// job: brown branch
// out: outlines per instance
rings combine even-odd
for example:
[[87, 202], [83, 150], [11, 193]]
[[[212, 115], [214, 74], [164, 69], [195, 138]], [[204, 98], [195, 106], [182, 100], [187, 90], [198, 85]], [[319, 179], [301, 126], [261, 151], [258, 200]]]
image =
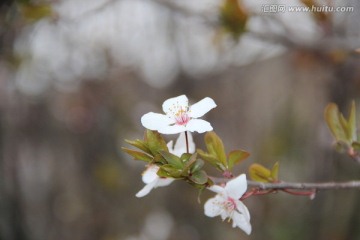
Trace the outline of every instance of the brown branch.
[[[297, 190], [325, 190], [346, 189], [360, 189], [360, 180], [356, 180], [344, 182], [332, 182], [310, 183], [285, 182], [269, 183], [259, 182], [248, 180], [247, 181], [249, 187], [257, 188], [260, 190], [292, 190], [290, 189]], [[226, 178], [209, 176], [212, 181], [216, 184], [226, 183], [232, 179], [230, 178]]]
[[337, 182], [333, 182], [313, 183], [293, 183], [289, 182], [269, 183], [265, 183], [252, 181], [248, 181], [248, 186], [251, 187], [256, 187], [262, 190], [276, 189], [280, 190], [283, 189], [290, 190], [288, 189], [307, 190], [327, 190], [344, 189], [348, 189], [355, 188], [360, 189], [360, 181]]

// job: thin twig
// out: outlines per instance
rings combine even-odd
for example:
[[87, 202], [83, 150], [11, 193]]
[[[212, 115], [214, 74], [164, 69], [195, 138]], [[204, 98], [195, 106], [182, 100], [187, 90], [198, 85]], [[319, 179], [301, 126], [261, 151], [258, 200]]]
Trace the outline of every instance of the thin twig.
[[248, 186], [252, 187], [256, 187], [263, 190], [276, 189], [288, 189], [313, 190], [324, 190], [345, 189], [356, 188], [360, 189], [360, 181], [337, 182], [333, 182], [311, 183], [295, 183], [289, 182], [269, 183], [265, 183], [252, 181], [248, 181]]
[[[356, 180], [344, 182], [331, 182], [309, 183], [287, 182], [282, 181], [275, 183], [269, 183], [259, 182], [248, 180], [247, 182], [249, 187], [253, 187], [257, 188], [261, 190], [285, 190], [283, 189], [290, 190], [290, 189], [297, 190], [326, 190], [343, 189], [347, 189], [356, 188], [360, 189], [360, 180]], [[209, 176], [212, 181], [216, 184], [225, 183], [232, 179], [225, 178]]]

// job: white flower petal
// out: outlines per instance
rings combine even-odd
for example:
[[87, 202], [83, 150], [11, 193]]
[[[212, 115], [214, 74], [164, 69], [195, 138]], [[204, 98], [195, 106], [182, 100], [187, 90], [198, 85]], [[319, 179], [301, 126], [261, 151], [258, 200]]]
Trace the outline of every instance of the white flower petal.
[[225, 209], [221, 212], [221, 216], [220, 214], [222, 220], [224, 221], [225, 220], [229, 218], [230, 217], [227, 211]]
[[158, 132], [164, 134], [175, 134], [179, 133], [184, 132], [186, 131], [186, 127], [182, 125], [176, 125], [168, 126], [170, 125], [165, 125], [158, 129]]
[[193, 140], [192, 134], [189, 132], [188, 133], [188, 139], [189, 149], [189, 153], [195, 153], [196, 148], [195, 144]]
[[144, 197], [146, 195], [154, 188], [157, 181], [156, 180], [150, 183], [145, 185], [136, 195], [136, 197], [141, 198], [139, 197]]
[[234, 227], [238, 227], [243, 230], [243, 231], [249, 235], [251, 234], [252, 228], [250, 223], [243, 215], [236, 212], [234, 212], [232, 218], [233, 222], [232, 226]]
[[170, 153], [174, 154], [173, 149], [173, 141], [172, 140], [167, 143], [167, 147]]
[[222, 187], [218, 185], [213, 185], [209, 187], [208, 188], [208, 189], [214, 192], [219, 194], [223, 194], [224, 196], [225, 192], [225, 189]]
[[191, 132], [197, 131], [195, 132], [203, 133], [208, 131], [212, 131], [213, 129], [209, 122], [206, 121], [201, 119], [192, 119], [187, 123], [186, 127], [186, 131], [187, 130]]
[[164, 102], [162, 106], [163, 111], [167, 114], [169, 114], [173, 115], [174, 109], [179, 109], [181, 108], [186, 109], [188, 106], [188, 98], [184, 95], [180, 95], [180, 96], [168, 99], [165, 101]]
[[246, 175], [244, 174], [242, 174], [237, 177], [231, 180], [226, 184], [225, 189], [229, 196], [235, 199], [239, 199], [245, 192], [247, 188], [247, 184]]
[[162, 187], [170, 185], [175, 179], [171, 178], [160, 178], [160, 176], [155, 186], [154, 187], [154, 188], [158, 187]]
[[138, 197], [142, 197], [148, 194], [153, 188], [162, 187], [166, 186], [172, 183], [175, 180], [172, 178], [162, 178], [157, 175], [157, 170], [158, 172], [159, 167], [155, 165], [149, 165], [149, 166], [145, 171], [143, 174], [142, 179], [145, 184], [146, 182], [146, 185], [135, 195]]
[[193, 118], [198, 118], [202, 116], [212, 109], [216, 107], [217, 106], [214, 101], [214, 100], [208, 97], [205, 98], [196, 103], [191, 106], [189, 112], [189, 116]]
[[[170, 152], [180, 157], [183, 153], [186, 153], [186, 143], [185, 132], [181, 132], [179, 136], [176, 141], [174, 148], [168, 148], [171, 149]], [[192, 134], [189, 131], [188, 133], [188, 139], [189, 149], [189, 153], [194, 153], [195, 151], [195, 144], [193, 140]]]
[[214, 197], [209, 199], [204, 205], [204, 212], [206, 216], [210, 217], [214, 217], [219, 215], [223, 212], [223, 208], [222, 207], [221, 202], [223, 202], [223, 199], [217, 195], [217, 196]]
[[147, 184], [148, 184], [152, 182], [158, 178], [160, 177], [157, 174], [158, 169], [159, 171], [159, 167], [155, 165], [149, 165], [145, 171], [143, 172], [142, 177], [142, 181]]
[[148, 113], [142, 116], [141, 121], [142, 125], [146, 128], [152, 130], [158, 130], [158, 131], [162, 128], [170, 125], [171, 124], [175, 123], [175, 119], [171, 119], [165, 115], [151, 112]]
[[236, 201], [237, 211], [244, 215], [245, 219], [248, 221], [250, 221], [250, 214], [248, 208], [240, 201], [238, 200]]

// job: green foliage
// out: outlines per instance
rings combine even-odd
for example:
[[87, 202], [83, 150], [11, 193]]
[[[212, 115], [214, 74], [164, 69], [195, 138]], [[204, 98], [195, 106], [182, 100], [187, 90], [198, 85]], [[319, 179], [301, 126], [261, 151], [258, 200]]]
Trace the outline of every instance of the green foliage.
[[279, 163], [277, 161], [272, 168], [271, 170], [259, 164], [252, 164], [249, 168], [249, 174], [251, 179], [258, 182], [263, 182], [268, 183], [277, 182], [278, 180]]
[[227, 165], [225, 149], [222, 141], [215, 132], [208, 132], [207, 134], [206, 132], [204, 139], [205, 139], [205, 143], [208, 151], [208, 154], [215, 157], [219, 163], [223, 166], [225, 166]]
[[[139, 150], [135, 150], [122, 147], [122, 150], [134, 158], [134, 160], [139, 160], [144, 161], [150, 164], [155, 164], [159, 166], [159, 169], [157, 175], [161, 177], [180, 179], [184, 179], [184, 180], [200, 189], [213, 184], [207, 175], [202, 169], [205, 162], [197, 158], [198, 154], [197, 153], [193, 154], [185, 153], [179, 157], [169, 152], [169, 150], [163, 137], [156, 131], [146, 130], [144, 136], [144, 140], [137, 139], [133, 141], [129, 140], [124, 140], [129, 144], [138, 149]], [[220, 149], [212, 149], [216, 152]]]
[[129, 140], [124, 140], [129, 144], [142, 151], [129, 149], [122, 146], [122, 150], [133, 157], [135, 160], [139, 160], [144, 161], [150, 163], [163, 163], [163, 164], [167, 163], [166, 159], [159, 153], [163, 152], [169, 152], [165, 141], [159, 133], [155, 131], [146, 130], [144, 140], [137, 139], [133, 141]]
[[208, 182], [208, 177], [205, 171], [202, 170], [198, 171], [197, 171], [191, 174], [193, 175], [189, 176], [189, 179], [196, 184], [200, 185], [204, 184]]
[[223, 143], [219, 136], [214, 132], [207, 132], [204, 137], [207, 150], [207, 153], [200, 149], [197, 150], [197, 152], [202, 159], [208, 162], [212, 165], [219, 170], [223, 172], [229, 170], [231, 171], [235, 165], [240, 163], [246, 159], [250, 154], [243, 150], [235, 150], [230, 152], [227, 157]]
[[234, 40], [238, 40], [242, 33], [245, 32], [246, 28], [246, 24], [248, 19], [248, 14], [244, 7], [240, 4], [238, 0], [225, 0], [223, 4], [220, 9], [219, 17], [220, 23], [225, 32], [231, 35], [234, 39]]
[[17, 5], [20, 12], [23, 17], [26, 21], [33, 22], [40, 20], [46, 17], [50, 17], [54, 16], [54, 12], [50, 3], [42, 3], [34, 4], [29, 1], [20, 1]]
[[147, 162], [151, 162], [153, 159], [153, 157], [143, 152], [133, 150], [126, 148], [122, 148], [123, 151], [130, 155], [135, 159], [133, 160], [139, 160]]
[[352, 101], [349, 116], [347, 120], [339, 110], [337, 105], [334, 103], [329, 103], [325, 109], [325, 119], [330, 130], [337, 142], [337, 149], [342, 150], [346, 149], [346, 150], [351, 148], [358, 149], [360, 144], [357, 140], [356, 114], [356, 108], [355, 103], [356, 102]]
[[151, 154], [152, 153], [149, 148], [147, 144], [144, 141], [137, 139], [133, 141], [127, 140], [124, 141], [131, 145], [149, 154]]
[[171, 152], [161, 151], [160, 153], [171, 166], [176, 169], [181, 169], [183, 168], [183, 164], [179, 157], [176, 156], [176, 155], [169, 153]]
[[147, 146], [153, 155], [159, 154], [160, 151], [164, 151], [168, 152], [168, 149], [165, 141], [161, 135], [156, 131], [146, 130], [145, 136], [144, 139], [147, 144]]
[[240, 163], [246, 159], [250, 154], [247, 152], [243, 150], [234, 150], [229, 153], [228, 159], [228, 163], [229, 169], [232, 169], [234, 166], [235, 165]]

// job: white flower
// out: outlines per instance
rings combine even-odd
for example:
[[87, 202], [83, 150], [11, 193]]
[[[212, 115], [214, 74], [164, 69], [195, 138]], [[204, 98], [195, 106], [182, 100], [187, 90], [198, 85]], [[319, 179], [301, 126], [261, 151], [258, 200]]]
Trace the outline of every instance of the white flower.
[[247, 187], [247, 183], [245, 173], [227, 182], [226, 187], [223, 187], [216, 185], [211, 186], [209, 189], [217, 193], [215, 197], [208, 200], [204, 205], [205, 215], [209, 217], [221, 216], [222, 220], [228, 219], [233, 221], [232, 226], [234, 227], [238, 227], [249, 235], [251, 232], [250, 215], [248, 210], [246, 206], [239, 200], [246, 191]]
[[[173, 145], [173, 141], [168, 142], [167, 146], [169, 150], [169, 152], [179, 157], [184, 153], [186, 153], [186, 143], [185, 134], [186, 133], [182, 132], [177, 139], [174, 146]], [[195, 152], [195, 144], [192, 137], [192, 135], [189, 131], [188, 135], [189, 153], [191, 153], [191, 154]]]
[[209, 122], [196, 118], [202, 117], [206, 113], [217, 106], [211, 98], [207, 97], [196, 103], [190, 106], [188, 104], [188, 98], [184, 95], [182, 95], [177, 97], [171, 98], [167, 100], [163, 103], [162, 108], [166, 115], [157, 113], [150, 112], [142, 116], [141, 121], [143, 126], [148, 129], [152, 130], [156, 130], [161, 133], [166, 134], [174, 134], [183, 132], [188, 131], [192, 132], [196, 131], [200, 133], [203, 133], [207, 131], [211, 131], [213, 129]]
[[[152, 164], [150, 164], [144, 172], [142, 178], [143, 182], [146, 184], [136, 195], [136, 197], [142, 197], [146, 195], [153, 189], [158, 187], [162, 187], [170, 185], [174, 180], [173, 178], [167, 178], [159, 177], [157, 174], [158, 169], [159, 171], [159, 166]], [[173, 148], [173, 141], [170, 141], [167, 145], [170, 153], [171, 153], [180, 157], [182, 154], [186, 152], [186, 148], [185, 133], [181, 133], [177, 139]], [[195, 144], [192, 137], [191, 133], [189, 133], [188, 136], [189, 148], [189, 152], [194, 154], [195, 150]]]
[[170, 185], [174, 180], [173, 178], [162, 178], [157, 175], [157, 171], [159, 170], [159, 166], [152, 164], [150, 164], [144, 172], [142, 176], [142, 181], [146, 184], [136, 195], [136, 197], [143, 197], [149, 193], [153, 188], [161, 187]]

